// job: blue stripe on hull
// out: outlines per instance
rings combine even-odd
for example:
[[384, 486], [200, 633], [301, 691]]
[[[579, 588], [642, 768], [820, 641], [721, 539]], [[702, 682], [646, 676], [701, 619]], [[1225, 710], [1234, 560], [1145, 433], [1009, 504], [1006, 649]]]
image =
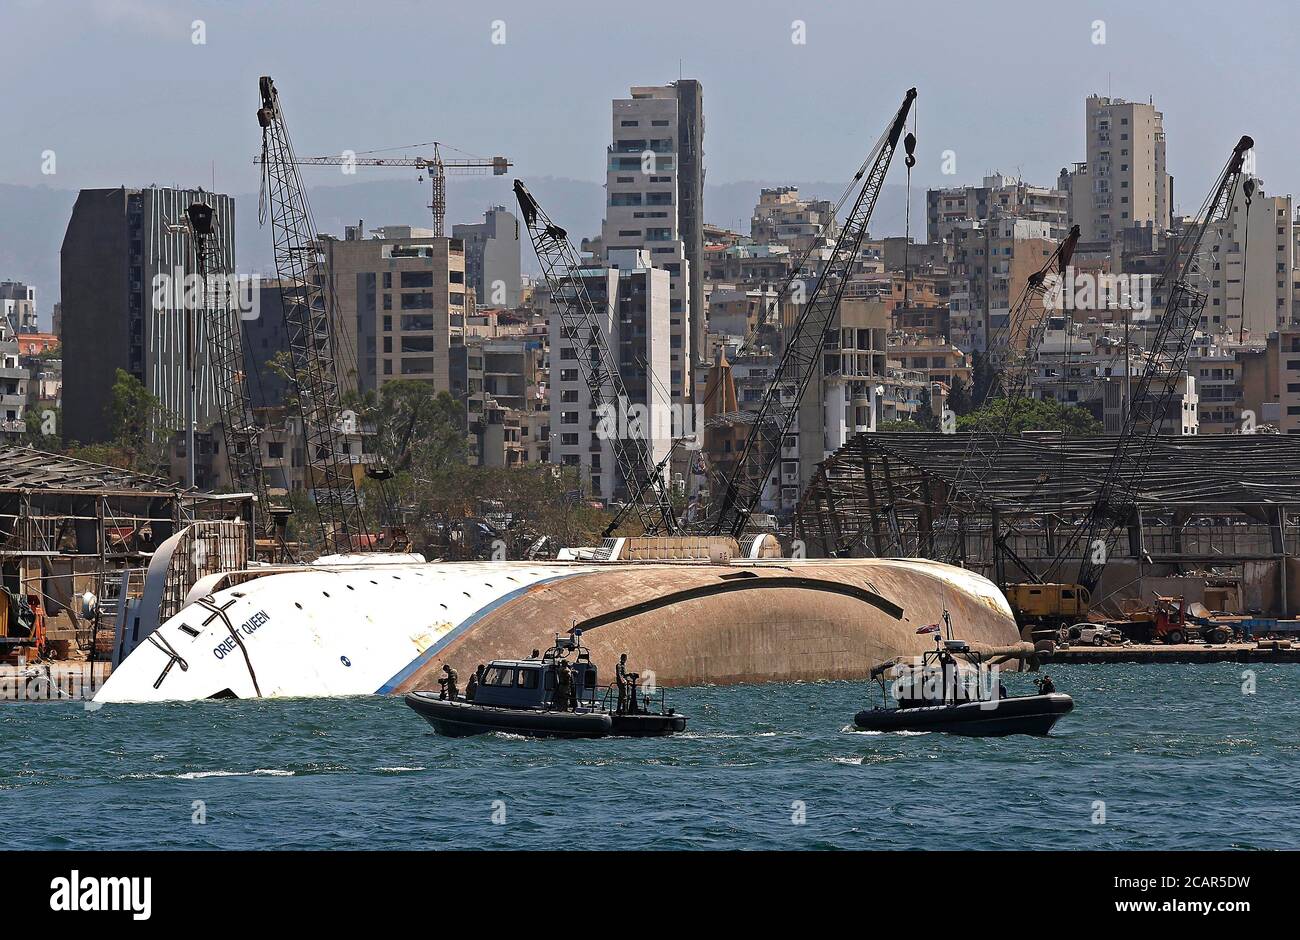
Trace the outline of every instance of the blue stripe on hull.
[[584, 571], [563, 574], [542, 579], [520, 587], [485, 606], [460, 623], [413, 660], [399, 672], [383, 684], [374, 694], [391, 694], [400, 684], [420, 670], [454, 639], [476, 624], [485, 616], [537, 586], [555, 582], [589, 572]]

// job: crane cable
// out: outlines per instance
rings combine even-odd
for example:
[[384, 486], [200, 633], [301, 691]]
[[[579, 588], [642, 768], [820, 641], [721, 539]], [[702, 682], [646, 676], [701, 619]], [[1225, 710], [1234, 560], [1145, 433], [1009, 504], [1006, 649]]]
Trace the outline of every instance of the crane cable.
[[914, 104], [912, 116], [913, 130], [904, 137], [906, 177], [905, 214], [904, 269], [904, 289], [903, 308], [909, 307], [911, 275], [909, 263], [909, 255], [911, 239], [910, 230], [910, 207], [912, 191], [912, 170], [916, 163], [915, 150], [917, 140], [915, 135], [917, 116], [917, 110]]
[[1243, 183], [1242, 187], [1245, 203], [1245, 219], [1244, 223], [1245, 233], [1243, 241], [1242, 260], [1242, 274], [1241, 279], [1242, 287], [1241, 310], [1238, 337], [1239, 345], [1244, 343], [1244, 338], [1246, 318], [1246, 303], [1248, 287], [1247, 275], [1249, 236], [1249, 217], [1255, 186], [1255, 181], [1248, 177]]

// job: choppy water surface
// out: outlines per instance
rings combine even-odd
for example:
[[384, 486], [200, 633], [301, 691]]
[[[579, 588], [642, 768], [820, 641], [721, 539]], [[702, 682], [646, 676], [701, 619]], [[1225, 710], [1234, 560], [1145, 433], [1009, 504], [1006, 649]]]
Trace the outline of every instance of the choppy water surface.
[[[1049, 738], [970, 739], [933, 734], [866, 734], [846, 730], [874, 687], [865, 682], [675, 689], [670, 700], [691, 717], [688, 734], [664, 740], [536, 741], [496, 735], [461, 740], [441, 738], [398, 698], [374, 698], [107, 706], [91, 712], [72, 702], [0, 705], [0, 816], [25, 823], [5, 827], [6, 848], [550, 848], [564, 844], [598, 848], [966, 848], [1191, 849], [1300, 847], [1293, 792], [1299, 769], [1300, 666], [1256, 666], [1256, 694], [1243, 694], [1243, 665], [1058, 667], [1051, 670], [1059, 690], [1075, 696], [1076, 708]], [[1032, 689], [1031, 676], [1006, 677], [1012, 695]]]

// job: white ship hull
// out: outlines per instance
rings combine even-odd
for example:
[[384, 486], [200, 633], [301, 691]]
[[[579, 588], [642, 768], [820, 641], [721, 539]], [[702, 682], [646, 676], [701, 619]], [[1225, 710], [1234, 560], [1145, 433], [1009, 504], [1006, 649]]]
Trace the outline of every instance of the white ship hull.
[[[238, 698], [334, 696], [385, 693], [434, 658], [442, 647], [498, 606], [538, 585], [590, 571], [590, 566], [479, 562], [327, 566], [268, 573], [189, 604], [162, 625], [123, 660], [94, 698], [98, 702], [139, 702]], [[561, 633], [569, 624], [556, 624], [553, 628]]]

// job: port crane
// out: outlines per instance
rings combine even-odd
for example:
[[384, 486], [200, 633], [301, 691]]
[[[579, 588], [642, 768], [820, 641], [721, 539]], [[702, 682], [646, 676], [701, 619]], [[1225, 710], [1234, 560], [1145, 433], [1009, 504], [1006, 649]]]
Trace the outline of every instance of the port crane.
[[[630, 399], [617, 362], [600, 327], [598, 316], [582, 276], [580, 258], [567, 238], [567, 232], [550, 219], [520, 179], [514, 182], [514, 192], [558, 314], [563, 337], [576, 347], [576, 362], [587, 389], [593, 414], [604, 405], [622, 409]], [[663, 478], [663, 461], [657, 467], [652, 460], [645, 434], [613, 434], [610, 441], [618, 471], [628, 490], [628, 505], [635, 508], [647, 533], [673, 533], [677, 527], [668, 487]], [[627, 515], [620, 512], [605, 530], [604, 535], [609, 538]], [[551, 353], [558, 359], [558, 350]]]
[[[1030, 274], [1009, 314], [1006, 325], [990, 332], [986, 350], [982, 358], [986, 368], [987, 387], [977, 391], [977, 398], [998, 402], [1003, 418], [998, 429], [990, 433], [977, 430], [971, 433], [966, 451], [952, 485], [953, 492], [971, 496], [987, 491], [996, 458], [1001, 453], [1006, 436], [1005, 428], [1015, 414], [1016, 405], [1029, 394], [1029, 373], [1037, 351], [1042, 344], [1048, 324], [1047, 296], [1051, 289], [1050, 276], [1064, 277], [1081, 236], [1079, 225], [1074, 225], [1039, 269]], [[1000, 556], [1005, 552], [1020, 565], [1020, 561], [1006, 545], [1004, 536], [993, 546], [995, 572], [1001, 572]], [[965, 546], [962, 539], [956, 538], [944, 560], [954, 563], [961, 561]], [[953, 505], [949, 499], [941, 532], [954, 532], [951, 524]], [[1026, 567], [1026, 574], [1033, 578], [1038, 577]]]
[[[1127, 407], [1120, 435], [1090, 510], [1052, 562], [1044, 578], [1060, 568], [1076, 552], [1082, 557], [1075, 582], [1094, 596], [1119, 531], [1130, 524], [1136, 505], [1137, 489], [1148, 468], [1161, 423], [1174, 396], [1177, 374], [1184, 369], [1208, 295], [1191, 282], [1209, 273], [1198, 261], [1206, 231], [1230, 221], [1237, 188], [1241, 184], [1246, 155], [1254, 146], [1252, 138], [1244, 135], [1234, 148], [1194, 222], [1184, 229], [1174, 246], [1162, 276], [1162, 283], [1169, 286], [1164, 312], [1151, 330], [1151, 350]], [[1252, 184], [1246, 179], [1248, 196]]]
[[[891, 162], [903, 135], [904, 126], [916, 96], [916, 88], [909, 90], [885, 132], [854, 177], [853, 183], [864, 182], [837, 237], [831, 254], [787, 336], [783, 353], [748, 433], [741, 455], [728, 477], [708, 534], [727, 534], [739, 540], [781, 454], [783, 441], [797, 420], [799, 405], [815, 372], [825, 344], [825, 338], [846, 287]], [[779, 295], [776, 308], [798, 288], [803, 289], [805, 275], [802, 264], [794, 270]], [[906, 142], [908, 166], [914, 163], [915, 139], [909, 134]]]
[[[482, 175], [489, 171], [495, 176], [505, 175], [513, 165], [507, 158], [500, 156], [485, 158], [444, 160], [441, 149], [445, 145], [435, 141], [398, 149], [432, 146], [432, 155], [428, 157], [374, 157], [350, 154], [334, 156], [322, 156], [294, 159], [297, 166], [349, 166], [412, 167], [428, 174], [431, 184], [431, 201], [428, 207], [432, 212], [434, 237], [444, 237], [446, 208], [446, 176], [450, 173], [459, 174]], [[259, 155], [254, 162], [263, 162]]]
[[276, 268], [281, 284], [282, 309], [290, 355], [291, 374], [303, 426], [306, 464], [326, 553], [346, 553], [362, 547], [365, 526], [350, 457], [342, 445], [342, 407], [335, 354], [334, 305], [315, 228], [276, 87], [268, 75], [259, 78], [260, 107], [256, 113], [262, 130], [263, 210], [271, 221]]
[[237, 490], [252, 493], [256, 496], [259, 508], [257, 527], [263, 535], [269, 533], [270, 502], [262, 471], [259, 430], [253, 417], [244, 364], [242, 339], [237, 311], [232, 310], [226, 298], [218, 295], [213, 277], [220, 254], [214, 207], [197, 201], [186, 208], [186, 215], [195, 251], [198, 275], [203, 288], [203, 303], [208, 363], [232, 481]]

